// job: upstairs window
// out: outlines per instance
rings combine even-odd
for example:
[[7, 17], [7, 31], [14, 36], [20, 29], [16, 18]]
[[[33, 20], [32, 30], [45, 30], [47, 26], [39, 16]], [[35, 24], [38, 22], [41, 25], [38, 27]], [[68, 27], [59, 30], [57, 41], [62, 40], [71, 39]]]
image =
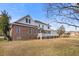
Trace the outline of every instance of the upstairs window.
[[26, 23], [31, 23], [31, 19], [26, 18]]
[[48, 26], [48, 29], [50, 29], [50, 26]]
[[26, 23], [28, 23], [28, 18], [26, 18]]
[[44, 25], [42, 25], [42, 28], [44, 28]]
[[31, 20], [29, 18], [29, 23], [31, 23]]
[[40, 23], [39, 26], [40, 28]]

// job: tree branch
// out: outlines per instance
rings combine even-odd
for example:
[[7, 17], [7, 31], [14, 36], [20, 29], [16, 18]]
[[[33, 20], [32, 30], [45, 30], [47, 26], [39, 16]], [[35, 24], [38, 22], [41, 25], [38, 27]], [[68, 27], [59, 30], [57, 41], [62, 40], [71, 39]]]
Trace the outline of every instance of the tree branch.
[[79, 27], [78, 25], [76, 25], [64, 22], [56, 21], [52, 21], [54, 22], [62, 24], [65, 24], [70, 26]]

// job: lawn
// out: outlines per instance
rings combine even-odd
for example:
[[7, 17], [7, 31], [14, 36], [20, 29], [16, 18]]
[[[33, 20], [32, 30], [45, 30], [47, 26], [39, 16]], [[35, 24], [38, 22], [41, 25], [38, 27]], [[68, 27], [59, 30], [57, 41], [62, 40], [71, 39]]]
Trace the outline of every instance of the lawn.
[[78, 38], [74, 39], [75, 38], [62, 38], [58, 39], [52, 39], [46, 40], [48, 39], [44, 40], [46, 39], [42, 40], [35, 40], [21, 41], [10, 41], [12, 42], [4, 41], [0, 41], [0, 55], [3, 56], [79, 56], [79, 42]]

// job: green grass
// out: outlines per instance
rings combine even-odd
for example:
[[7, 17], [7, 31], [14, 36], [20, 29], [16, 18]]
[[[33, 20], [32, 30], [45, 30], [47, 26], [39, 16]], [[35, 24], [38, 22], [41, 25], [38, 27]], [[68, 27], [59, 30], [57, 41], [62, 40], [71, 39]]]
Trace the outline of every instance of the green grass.
[[66, 39], [63, 38], [59, 38], [61, 39], [56, 39], [42, 40], [36, 40], [22, 41], [14, 41], [10, 42], [6, 41], [0, 41], [0, 55], [1, 55], [8, 56], [6, 55], [13, 56], [79, 56], [79, 42], [78, 38], [75, 39], [71, 38], [73, 39], [69, 38], [64, 38]]

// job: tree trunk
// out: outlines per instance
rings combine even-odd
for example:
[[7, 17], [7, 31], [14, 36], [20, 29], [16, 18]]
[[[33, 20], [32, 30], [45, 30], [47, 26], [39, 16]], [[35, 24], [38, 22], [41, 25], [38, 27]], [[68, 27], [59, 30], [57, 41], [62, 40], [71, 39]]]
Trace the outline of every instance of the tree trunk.
[[9, 41], [12, 41], [11, 36], [10, 38], [10, 34], [9, 36], [5, 31], [4, 33], [4, 37], [6, 38], [3, 38]]

